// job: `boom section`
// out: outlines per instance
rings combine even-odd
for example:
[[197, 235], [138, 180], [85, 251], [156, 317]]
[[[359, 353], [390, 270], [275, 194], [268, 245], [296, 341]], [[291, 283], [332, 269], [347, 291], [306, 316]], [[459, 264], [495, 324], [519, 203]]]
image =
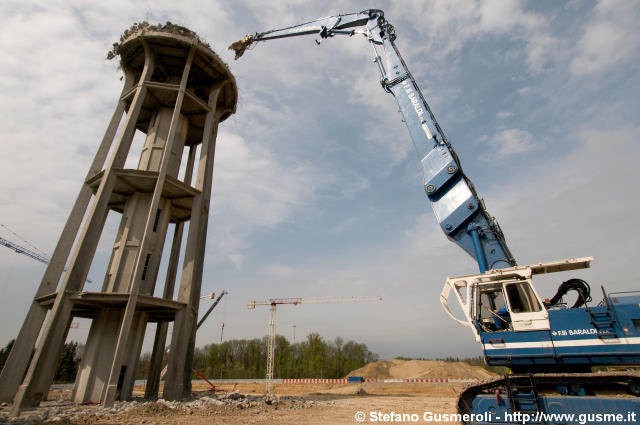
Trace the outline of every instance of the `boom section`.
[[393, 26], [387, 22], [382, 11], [371, 9], [362, 12], [328, 17], [286, 28], [248, 35], [242, 40], [232, 44], [229, 48], [236, 51], [236, 59], [241, 56], [246, 48], [255, 42], [294, 36], [315, 34], [324, 39], [338, 34], [345, 35], [361, 34], [368, 38], [373, 51], [374, 61], [380, 70], [382, 87], [395, 97], [413, 143], [423, 171], [425, 191], [442, 230], [447, 237], [475, 259], [481, 272], [491, 269], [515, 266], [515, 261], [507, 245], [503, 234], [496, 220], [486, 209], [483, 201], [477, 194], [473, 185], [464, 173], [457, 155], [446, 137], [395, 44], [396, 35]]

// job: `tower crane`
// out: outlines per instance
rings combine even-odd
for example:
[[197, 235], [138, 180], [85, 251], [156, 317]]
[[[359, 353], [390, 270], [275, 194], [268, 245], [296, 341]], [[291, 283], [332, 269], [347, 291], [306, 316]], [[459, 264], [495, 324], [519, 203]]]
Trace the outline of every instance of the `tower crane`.
[[25, 255], [31, 258], [44, 264], [47, 264], [49, 261], [49, 259], [38, 253], [34, 251], [22, 246], [1, 237], [0, 238], [0, 244], [16, 252], [16, 253]]
[[256, 306], [270, 306], [269, 335], [267, 360], [266, 385], [266, 390], [269, 395], [272, 391], [272, 387], [274, 360], [275, 336], [275, 320], [276, 310], [278, 305], [288, 304], [292, 305], [307, 304], [334, 303], [347, 302], [372, 301], [382, 301], [382, 296], [355, 296], [351, 297], [334, 297], [312, 298], [273, 298], [266, 301], [250, 301], [246, 304], [248, 309], [255, 309]]
[[[48, 264], [50, 259], [43, 255], [33, 250], [27, 248], [4, 238], [0, 237], [0, 244], [16, 252], [16, 253], [24, 255], [44, 264]], [[85, 280], [89, 283], [92, 283], [92, 279], [88, 278]], [[2, 225], [4, 227], [8, 229], [6, 226]], [[66, 267], [64, 270], [66, 271]]]

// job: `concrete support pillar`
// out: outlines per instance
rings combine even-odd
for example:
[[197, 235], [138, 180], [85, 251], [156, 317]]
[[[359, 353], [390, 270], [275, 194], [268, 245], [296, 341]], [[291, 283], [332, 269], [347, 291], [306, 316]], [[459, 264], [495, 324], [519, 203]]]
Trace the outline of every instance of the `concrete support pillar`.
[[13, 413], [17, 414], [20, 408], [34, 406], [42, 400], [54, 377], [57, 355], [50, 355], [61, 351], [71, 320], [72, 303], [69, 299], [69, 291], [79, 291], [84, 284], [108, 213], [108, 204], [115, 182], [114, 168], [124, 166], [135, 132], [137, 119], [146, 93], [146, 86], [142, 83], [149, 80], [153, 72], [153, 55], [151, 50], [147, 48], [145, 53], [147, 58], [134, 98], [130, 106], [124, 126], [105, 171], [87, 219], [70, 262], [69, 268], [58, 291], [49, 319], [22, 386], [19, 387], [14, 399]]
[[112, 342], [117, 336], [121, 313], [121, 309], [102, 309], [93, 320], [78, 371], [71, 399], [77, 402], [95, 402], [101, 400], [105, 380], [104, 376], [108, 376], [109, 369], [115, 348]]
[[[158, 394], [166, 343], [169, 322], [162, 321], [157, 324], [150, 364], [145, 391], [145, 398], [157, 398]], [[163, 299], [172, 299], [174, 291], [180, 254], [184, 228], [184, 222], [176, 223], [174, 233], [163, 295]], [[196, 147], [192, 145], [189, 151], [189, 155], [185, 172], [184, 182], [187, 184], [191, 183], [196, 154]]]
[[163, 395], [165, 399], [174, 400], [189, 397], [191, 390], [191, 372], [201, 284], [206, 238], [216, 139], [219, 117], [216, 113], [215, 108], [221, 88], [220, 84], [216, 84], [211, 87], [209, 98], [209, 105], [211, 109], [206, 118], [196, 184], [196, 188], [202, 193], [193, 200], [191, 219], [178, 297], [178, 301], [186, 303], [188, 307], [176, 314], [166, 379]]
[[135, 78], [132, 71], [125, 68], [125, 81], [120, 98], [107, 129], [70, 213], [62, 232], [22, 326], [0, 376], [0, 402], [8, 402], [12, 401], [25, 373], [48, 310], [37, 302], [37, 298], [55, 292], [79, 229], [92, 196], [92, 190], [85, 182], [99, 172], [104, 164], [125, 110], [126, 102], [122, 99], [122, 95], [131, 89], [135, 82]]
[[123, 366], [125, 358], [125, 353], [128, 348], [129, 336], [140, 290], [140, 285], [145, 266], [150, 258], [148, 253], [156, 212], [161, 200], [166, 177], [170, 166], [179, 127], [182, 105], [195, 51], [193, 46], [189, 52], [182, 76], [165, 146], [162, 155], [161, 164], [147, 217], [142, 240], [135, 261], [130, 289], [129, 300], [126, 307], [120, 328], [119, 334], [105, 395], [101, 398], [104, 405], [111, 405], [119, 395], [118, 388], [120, 377], [124, 370], [125, 378], [127, 373]]

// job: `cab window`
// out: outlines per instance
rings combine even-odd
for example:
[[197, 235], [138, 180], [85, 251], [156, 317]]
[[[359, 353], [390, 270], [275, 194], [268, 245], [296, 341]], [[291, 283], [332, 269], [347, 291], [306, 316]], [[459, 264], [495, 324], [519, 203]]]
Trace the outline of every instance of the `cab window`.
[[529, 283], [530, 282], [518, 282], [505, 285], [506, 287], [506, 291], [512, 313], [518, 313], [537, 312], [542, 310], [542, 308]]
[[502, 286], [498, 284], [484, 287], [480, 289], [478, 296], [476, 315], [477, 321], [484, 331], [493, 332], [500, 330], [506, 330], [511, 328], [508, 312], [501, 314], [497, 312], [505, 309], [506, 303]]

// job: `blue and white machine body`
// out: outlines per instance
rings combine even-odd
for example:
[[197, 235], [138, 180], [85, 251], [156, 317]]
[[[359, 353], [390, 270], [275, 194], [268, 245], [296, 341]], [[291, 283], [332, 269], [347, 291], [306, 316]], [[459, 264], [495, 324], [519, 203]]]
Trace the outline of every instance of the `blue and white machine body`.
[[[543, 302], [531, 283], [532, 275], [571, 270], [589, 267], [592, 257], [492, 270], [479, 274], [448, 278], [441, 295], [441, 302], [446, 312], [458, 322], [471, 328], [477, 340], [482, 346], [487, 364], [495, 366], [507, 366], [516, 371], [543, 372], [578, 370], [588, 370], [591, 366], [604, 365], [625, 365], [640, 364], [640, 292], [608, 295], [602, 305], [591, 307], [569, 308], [563, 305], [549, 306]], [[451, 311], [447, 302], [453, 291], [465, 315], [465, 319], [457, 319]], [[509, 317], [498, 317], [497, 309], [506, 305]]]
[[[546, 370], [568, 365], [583, 366], [598, 364], [637, 364], [640, 357], [638, 334], [640, 308], [633, 296], [616, 297], [617, 302], [609, 301], [606, 307], [562, 308], [547, 309], [530, 282], [533, 275], [589, 267], [591, 258], [569, 260], [525, 266], [517, 266], [498, 223], [488, 212], [462, 168], [456, 153], [441, 128], [397, 48], [395, 29], [385, 18], [381, 10], [371, 9], [361, 12], [327, 17], [281, 29], [252, 34], [230, 46], [239, 58], [249, 46], [257, 42], [303, 35], [318, 35], [322, 40], [339, 35], [364, 35], [372, 48], [374, 60], [380, 70], [382, 87], [396, 99], [422, 167], [425, 190], [436, 217], [445, 235], [476, 260], [480, 274], [447, 279], [441, 298], [444, 308], [456, 321], [471, 328], [483, 347], [488, 364], [515, 367], [534, 367], [528, 370]], [[464, 320], [455, 319], [446, 303], [453, 289], [466, 315]], [[508, 314], [504, 326], [496, 326], [496, 311], [504, 306]]]
[[[562, 283], [555, 297], [545, 304], [532, 284], [532, 277], [538, 274], [582, 269], [590, 266], [592, 257], [518, 266], [507, 245], [500, 227], [477, 194], [473, 185], [463, 171], [456, 153], [442, 130], [398, 50], [394, 28], [385, 18], [382, 10], [372, 9], [357, 13], [332, 16], [281, 29], [252, 34], [231, 45], [238, 59], [250, 45], [261, 41], [303, 35], [317, 35], [321, 40], [340, 35], [364, 35], [372, 48], [374, 60], [380, 70], [382, 87], [395, 97], [422, 167], [426, 194], [444, 234], [471, 256], [478, 264], [479, 274], [448, 278], [441, 294], [441, 302], [446, 312], [459, 323], [470, 328], [483, 349], [487, 364], [510, 367], [516, 375], [469, 387], [460, 394], [457, 407], [461, 413], [567, 412], [572, 413], [607, 411], [618, 413], [640, 413], [640, 402], [637, 398], [601, 397], [584, 397], [592, 388], [604, 387], [618, 391], [620, 385], [626, 385], [631, 395], [640, 396], [640, 375], [631, 373], [592, 374], [589, 368], [599, 365], [627, 366], [640, 364], [640, 292], [605, 295], [602, 303], [594, 308], [587, 305], [591, 299], [589, 285], [580, 279], [570, 279]], [[453, 292], [466, 317], [459, 319], [452, 314], [448, 303]], [[579, 301], [571, 309], [560, 302], [565, 294], [572, 289], [578, 293]], [[538, 385], [555, 387], [563, 397], [543, 395], [538, 390]], [[473, 424], [512, 423], [512, 421], [474, 421]], [[585, 423], [571, 420], [562, 423]]]

